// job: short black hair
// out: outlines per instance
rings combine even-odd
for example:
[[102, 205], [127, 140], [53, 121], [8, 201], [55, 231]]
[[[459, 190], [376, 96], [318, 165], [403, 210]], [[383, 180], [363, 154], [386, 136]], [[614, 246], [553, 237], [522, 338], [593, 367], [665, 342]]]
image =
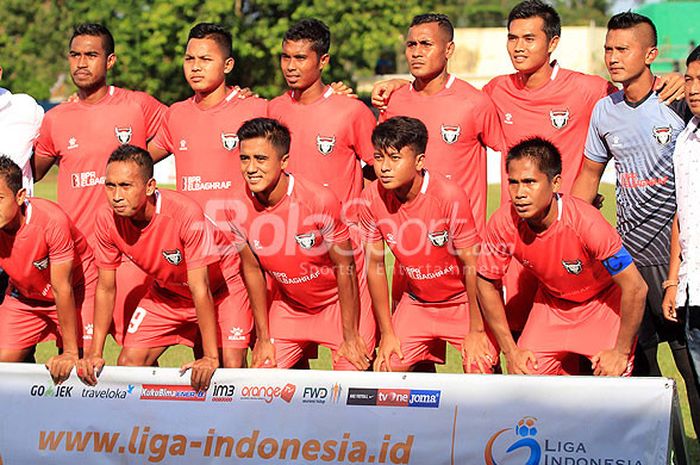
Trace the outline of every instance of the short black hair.
[[414, 16], [409, 27], [413, 27], [422, 24], [437, 23], [439, 29], [447, 35], [451, 42], [454, 38], [454, 28], [448, 16], [444, 14], [431, 13]]
[[311, 42], [311, 48], [316, 52], [319, 57], [329, 53], [331, 38], [330, 30], [326, 24], [319, 20], [314, 18], [300, 20], [289, 28], [284, 35], [283, 42], [290, 41], [300, 41], [305, 40]]
[[608, 31], [613, 30], [630, 29], [643, 24], [647, 24], [651, 28], [652, 34], [652, 46], [657, 47], [657, 31], [655, 26], [651, 19], [643, 15], [629, 11], [613, 15], [608, 22], [607, 27]]
[[101, 37], [103, 47], [107, 56], [108, 56], [114, 53], [114, 39], [111, 33], [104, 25], [96, 23], [84, 23], [75, 26], [71, 37], [69, 41], [69, 49], [75, 37], [82, 36], [88, 36]]
[[551, 5], [540, 0], [526, 0], [513, 7], [508, 16], [507, 25], [508, 28], [513, 20], [520, 19], [527, 19], [535, 17], [541, 18], [544, 23], [543, 29], [548, 40], [561, 36], [561, 20], [559, 15], [555, 9]]
[[414, 118], [402, 116], [398, 116], [389, 119], [375, 127], [372, 133], [372, 143], [376, 150], [380, 150], [385, 151], [390, 148], [399, 151], [405, 147], [409, 146], [414, 150], [416, 154], [424, 154], [426, 149], [428, 138], [428, 132], [426, 127], [422, 121]]
[[290, 143], [290, 133], [288, 128], [277, 120], [270, 118], [254, 118], [243, 123], [237, 133], [240, 142], [250, 139], [263, 138], [268, 141], [283, 154], [289, 153]]
[[211, 39], [220, 47], [226, 58], [233, 57], [232, 44], [232, 35], [230, 31], [226, 30], [223, 26], [219, 24], [202, 22], [194, 26], [190, 31], [188, 37], [188, 42], [192, 39]]
[[561, 154], [557, 147], [551, 142], [545, 139], [538, 137], [534, 137], [523, 140], [511, 148], [508, 153], [506, 160], [506, 170], [507, 172], [511, 161], [526, 158], [533, 160], [537, 165], [540, 171], [546, 174], [550, 182], [556, 176], [561, 174], [562, 170], [562, 163]]
[[21, 168], [8, 156], [4, 155], [0, 155], [0, 178], [4, 179], [8, 187], [13, 193], [15, 196], [23, 187], [23, 177]]
[[120, 146], [112, 152], [108, 160], [107, 165], [114, 162], [132, 162], [139, 166], [145, 181], [147, 181], [152, 178], [154, 174], [153, 161], [148, 151], [136, 146], [127, 144]]
[[700, 61], [700, 46], [698, 46], [692, 50], [689, 55], [686, 61], [686, 66], [689, 66], [691, 62], [692, 63], [698, 61]]

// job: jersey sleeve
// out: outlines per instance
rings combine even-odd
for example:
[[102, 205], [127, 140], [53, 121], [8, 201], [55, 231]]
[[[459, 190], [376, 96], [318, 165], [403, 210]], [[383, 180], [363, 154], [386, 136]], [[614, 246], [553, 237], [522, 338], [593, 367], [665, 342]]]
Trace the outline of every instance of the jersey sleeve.
[[479, 133], [479, 139], [485, 146], [489, 147], [495, 151], [503, 152], [505, 147], [505, 139], [499, 116], [495, 105], [491, 99], [487, 94], [482, 92], [482, 104], [479, 110], [479, 120], [480, 124]]
[[473, 246], [479, 243], [480, 239], [477, 232], [475, 221], [473, 217], [471, 205], [465, 192], [456, 185], [443, 200], [447, 200], [446, 205], [448, 210], [447, 214], [449, 219], [449, 232], [455, 248], [460, 249], [465, 249]]
[[71, 233], [70, 223], [66, 215], [52, 220], [46, 225], [45, 234], [45, 239], [48, 247], [50, 263], [56, 264], [71, 261], [74, 257], [74, 242]]
[[95, 222], [95, 234], [94, 249], [95, 263], [99, 268], [113, 270], [117, 269], [121, 263], [122, 259], [122, 254], [120, 249], [114, 242], [111, 235], [114, 227], [110, 224], [111, 220], [107, 215], [111, 215], [111, 211], [104, 209], [98, 212]]
[[146, 124], [147, 138], [149, 140], [156, 136], [164, 121], [164, 117], [167, 109], [165, 105], [153, 97], [143, 92], [139, 92], [141, 99], [141, 106], [143, 110]]
[[221, 229], [225, 229], [227, 238], [240, 250], [248, 241], [247, 233], [244, 227], [244, 223], [248, 215], [248, 211], [243, 200], [236, 198], [231, 198], [226, 200], [224, 208], [224, 216], [226, 225], [222, 225]]
[[184, 253], [187, 263], [188, 270], [204, 267], [219, 261], [220, 257], [217, 248], [214, 235], [214, 223], [208, 219], [197, 205], [183, 206], [181, 218], [179, 218], [180, 230], [180, 236], [184, 249]]
[[155, 146], [170, 153], [174, 152], [173, 151], [173, 146], [172, 137], [169, 126], [172, 115], [172, 107], [166, 111], [164, 116], [163, 121], [156, 133], [152, 141]]
[[328, 243], [339, 243], [344, 242], [350, 239], [348, 226], [341, 220], [341, 203], [330, 189], [322, 189], [318, 194], [319, 206], [319, 211], [320, 215], [317, 221], [320, 232], [324, 240]]
[[593, 161], [600, 163], [607, 163], [611, 157], [611, 154], [606, 145], [600, 126], [601, 114], [603, 109], [602, 100], [596, 104], [590, 122], [585, 147], [585, 157]]
[[373, 185], [363, 191], [362, 200], [358, 211], [361, 236], [362, 240], [368, 243], [382, 242], [383, 237], [377, 225], [377, 220], [375, 216], [372, 212], [372, 207], [371, 198], [369, 194], [374, 187]]
[[358, 109], [353, 116], [353, 120], [351, 123], [351, 128], [352, 132], [351, 137], [352, 145], [355, 152], [358, 157], [367, 164], [372, 165], [374, 161], [374, 148], [371, 139], [373, 129], [376, 125], [376, 121], [372, 112], [365, 105], [358, 102], [352, 102], [359, 104]]
[[619, 252], [622, 247], [622, 241], [618, 233], [595, 207], [575, 199], [575, 201], [580, 223], [577, 230], [582, 232], [581, 239], [586, 248], [593, 257], [600, 261], [604, 261]]
[[477, 263], [477, 273], [487, 279], [497, 280], [503, 277], [512, 258], [512, 254], [516, 232], [514, 226], [510, 220], [510, 204], [506, 204], [495, 213], [489, 221], [487, 225], [483, 242]]
[[50, 113], [47, 113], [46, 117], [44, 117], [39, 128], [39, 133], [34, 145], [34, 150], [35, 156], [55, 158], [59, 156], [55, 148], [51, 134], [51, 120]]

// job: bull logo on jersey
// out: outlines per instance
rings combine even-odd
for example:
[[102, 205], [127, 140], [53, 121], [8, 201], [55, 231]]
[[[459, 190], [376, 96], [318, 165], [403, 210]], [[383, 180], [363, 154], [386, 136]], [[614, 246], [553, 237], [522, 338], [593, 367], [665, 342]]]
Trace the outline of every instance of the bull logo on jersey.
[[317, 147], [320, 153], [324, 155], [329, 155], [333, 151], [336, 141], [335, 136], [329, 137], [323, 137], [317, 134]]
[[575, 261], [570, 261], [562, 260], [562, 264], [566, 271], [571, 274], [578, 275], [583, 271], [583, 265], [580, 259]]
[[221, 132], [221, 140], [223, 145], [226, 150], [231, 151], [237, 147], [239, 142], [238, 134], [233, 133]]
[[35, 261], [33, 261], [33, 265], [40, 271], [43, 271], [47, 269], [49, 265], [49, 257], [47, 256], [43, 258]]
[[567, 125], [569, 117], [569, 110], [564, 110], [562, 111], [550, 111], [550, 118], [552, 126], [557, 129], [562, 129]]
[[120, 144], [124, 145], [129, 143], [131, 141], [132, 133], [132, 127], [114, 127], [115, 134]]
[[436, 247], [443, 247], [447, 244], [449, 236], [448, 231], [444, 230], [439, 232], [433, 232], [428, 234], [428, 237], [431, 243]]
[[166, 260], [169, 263], [176, 266], [182, 262], [182, 252], [178, 249], [173, 250], [163, 250], [162, 253], [163, 256]]
[[448, 144], [453, 144], [457, 141], [461, 133], [461, 127], [458, 125], [441, 125], [441, 135], [444, 142]]
[[314, 233], [303, 234], [295, 235], [295, 239], [299, 246], [304, 249], [308, 249], [312, 248], [315, 244], [315, 237]]
[[653, 134], [657, 142], [661, 145], [667, 145], [671, 140], [672, 130], [670, 126], [663, 127], [653, 127]]

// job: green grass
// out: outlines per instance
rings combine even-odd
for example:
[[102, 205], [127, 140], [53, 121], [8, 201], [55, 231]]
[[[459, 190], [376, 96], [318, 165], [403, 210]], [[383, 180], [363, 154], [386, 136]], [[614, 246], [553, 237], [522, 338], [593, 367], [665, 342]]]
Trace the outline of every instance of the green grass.
[[[690, 463], [700, 463], [700, 451], [690, 417], [684, 381], [676, 369], [668, 345], [665, 343], [660, 346], [658, 357], [661, 368], [664, 375], [675, 379], [681, 401], [681, 409], [686, 435], [689, 440], [690, 456]], [[183, 363], [192, 359], [192, 350], [183, 346], [176, 346], [167, 350], [159, 360], [160, 366], [171, 367], [178, 367]], [[615, 224], [615, 200], [614, 185], [601, 185], [601, 193], [607, 198], [601, 211], [611, 224]], [[48, 198], [55, 199], [56, 191], [56, 171], [54, 168], [42, 182], [38, 183], [35, 188], [35, 195]], [[458, 373], [462, 371], [460, 354], [453, 347], [449, 346], [447, 354], [447, 364], [438, 367], [438, 372], [445, 373]], [[318, 359], [311, 361], [311, 368], [316, 369], [328, 370], [331, 366], [331, 359], [330, 350], [320, 347]], [[38, 363], [43, 363], [51, 356], [56, 353], [55, 343], [50, 342], [38, 345], [36, 357]], [[488, 209], [490, 214], [498, 207], [500, 198], [500, 187], [492, 184], [489, 188]], [[105, 351], [105, 358], [108, 364], [115, 366], [119, 348], [110, 336]], [[391, 271], [393, 263], [388, 263], [387, 268]]]

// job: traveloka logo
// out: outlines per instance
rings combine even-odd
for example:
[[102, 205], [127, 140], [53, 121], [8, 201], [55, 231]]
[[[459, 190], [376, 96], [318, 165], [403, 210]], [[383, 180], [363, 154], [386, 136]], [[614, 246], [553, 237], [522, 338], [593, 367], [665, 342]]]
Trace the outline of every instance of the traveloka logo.
[[[521, 419], [514, 428], [505, 428], [492, 435], [486, 446], [484, 456], [487, 465], [497, 465], [509, 455], [521, 449], [528, 448], [530, 456], [522, 463], [525, 465], [539, 465], [542, 454], [542, 450], [539, 443], [534, 437], [539, 433], [535, 423], [537, 419], [533, 417], [526, 416]], [[515, 439], [509, 434], [505, 434], [509, 432], [514, 432]], [[494, 448], [496, 451], [494, 455]]]
[[83, 388], [81, 393], [81, 397], [88, 398], [111, 399], [125, 399], [129, 395], [133, 393], [135, 386], [131, 384], [125, 389], [113, 388], [106, 388], [102, 389], [98, 388]]

